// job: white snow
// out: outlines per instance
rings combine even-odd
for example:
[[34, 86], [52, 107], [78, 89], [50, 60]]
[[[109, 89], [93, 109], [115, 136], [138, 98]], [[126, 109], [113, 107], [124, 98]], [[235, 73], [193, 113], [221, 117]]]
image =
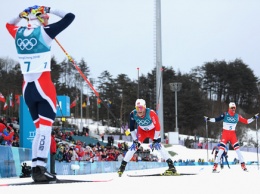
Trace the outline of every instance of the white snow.
[[[56, 176], [60, 178], [96, 180], [103, 180], [114, 179], [108, 182], [75, 183], [71, 184], [32, 185], [26, 186], [0, 187], [1, 193], [14, 193], [18, 194], [23, 193], [31, 194], [40, 193], [49, 193], [70, 194], [77, 193], [106, 194], [135, 194], [144, 193], [153, 194], [166, 193], [197, 194], [208, 193], [213, 194], [218, 193], [234, 193], [241, 194], [250, 192], [250, 194], [258, 194], [260, 190], [260, 183], [259, 185], [260, 175], [259, 166], [255, 165], [247, 165], [249, 172], [244, 172], [239, 165], [231, 165], [230, 169], [225, 166], [223, 170], [219, 169], [221, 173], [211, 173], [212, 166], [177, 166], [177, 171], [186, 173], [191, 172], [198, 172], [198, 175], [190, 176], [153, 177], [138, 177], [132, 178], [127, 176], [127, 174], [158, 173], [162, 172], [167, 168], [135, 171], [125, 171], [122, 177], [118, 177], [117, 173], [105, 173], [101, 174], [79, 175], [75, 176], [71, 175]], [[200, 150], [188, 149], [182, 146], [176, 145], [166, 149], [176, 151], [179, 157], [198, 158], [203, 158], [207, 155], [205, 150]], [[0, 184], [6, 183], [27, 181], [32, 179], [30, 178], [24, 178], [20, 179], [16, 178], [4, 178], [0, 180]], [[256, 153], [243, 152], [243, 155], [246, 160], [257, 160]], [[230, 157], [233, 157], [234, 151], [229, 151]]]

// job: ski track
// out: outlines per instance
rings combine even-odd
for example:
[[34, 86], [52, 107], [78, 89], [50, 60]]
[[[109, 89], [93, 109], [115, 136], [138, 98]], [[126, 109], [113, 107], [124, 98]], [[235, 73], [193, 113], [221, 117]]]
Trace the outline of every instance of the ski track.
[[[145, 177], [128, 177], [127, 174], [142, 174], [161, 173], [167, 168], [134, 171], [125, 171], [122, 177], [118, 177], [117, 173], [109, 173], [85, 175], [57, 175], [58, 178], [88, 180], [100, 180], [113, 179], [112, 181], [106, 182], [97, 182], [65, 184], [32, 185], [18, 186], [0, 187], [1, 193], [7, 192], [16, 193], [28, 193], [26, 194], [41, 192], [58, 192], [61, 194], [71, 194], [75, 192], [84, 193], [94, 192], [100, 194], [104, 194], [109, 193], [113, 194], [142, 193], [145, 191], [152, 194], [157, 193], [168, 192], [173, 193], [177, 192], [193, 194], [200, 194], [205, 193], [205, 190], [211, 194], [223, 192], [223, 191], [235, 193], [244, 193], [250, 191], [251, 194], [257, 194], [260, 190], [259, 177], [260, 179], [260, 172], [257, 165], [248, 165], [247, 167], [249, 171], [247, 172], [242, 171], [240, 165], [231, 165], [229, 169], [226, 165], [223, 170], [219, 169], [220, 173], [211, 173], [212, 166], [176, 166], [178, 172], [183, 173], [199, 173], [198, 175], [190, 176], [177, 176]], [[0, 184], [19, 182], [26, 182], [31, 180], [31, 178], [0, 178]]]

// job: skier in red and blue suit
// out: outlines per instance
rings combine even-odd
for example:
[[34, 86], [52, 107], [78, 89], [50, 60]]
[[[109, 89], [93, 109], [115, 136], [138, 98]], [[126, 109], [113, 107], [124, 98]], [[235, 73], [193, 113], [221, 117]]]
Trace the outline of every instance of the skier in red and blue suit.
[[133, 143], [130, 147], [125, 156], [118, 171], [119, 178], [121, 177], [124, 171], [127, 164], [141, 145], [146, 138], [153, 140], [153, 141], [149, 146], [153, 152], [154, 149], [160, 153], [162, 157], [167, 163], [169, 168], [162, 175], [169, 176], [174, 176], [178, 174], [172, 160], [171, 159], [169, 154], [161, 143], [160, 131], [161, 129], [159, 119], [155, 111], [149, 108], [146, 108], [146, 104], [145, 100], [141, 99], [137, 99], [135, 104], [135, 108], [130, 114], [130, 130], [133, 141]]
[[[49, 7], [36, 5], [27, 8], [6, 24], [6, 28], [14, 39], [20, 65], [24, 80], [23, 85], [23, 95], [36, 129], [36, 133], [32, 143], [32, 177], [35, 182], [50, 181], [56, 181], [56, 176], [48, 172], [46, 168], [48, 156], [50, 149], [52, 125], [56, 116], [56, 90], [51, 78], [51, 45], [56, 36], [71, 24], [75, 17], [75, 15], [71, 13], [59, 10], [52, 9]], [[48, 24], [49, 14], [55, 15], [61, 18], [60, 20], [52, 24]], [[28, 21], [28, 26], [17, 26], [23, 17]]]
[[258, 118], [258, 113], [256, 114], [251, 118], [247, 119], [243, 118], [240, 114], [236, 113], [236, 105], [234, 102], [230, 102], [229, 105], [229, 110], [226, 112], [221, 114], [219, 117], [215, 118], [204, 117], [206, 122], [208, 121], [211, 122], [218, 122], [223, 120], [223, 128], [222, 135], [219, 148], [219, 151], [216, 158], [214, 162], [213, 171], [211, 172], [217, 172], [218, 163], [220, 162], [221, 157], [225, 150], [227, 142], [230, 141], [231, 144], [236, 152], [240, 162], [241, 166], [241, 167], [244, 171], [248, 171], [247, 170], [244, 159], [240, 151], [240, 148], [239, 143], [237, 139], [236, 132], [235, 133], [237, 123], [240, 122], [245, 124], [249, 124]]

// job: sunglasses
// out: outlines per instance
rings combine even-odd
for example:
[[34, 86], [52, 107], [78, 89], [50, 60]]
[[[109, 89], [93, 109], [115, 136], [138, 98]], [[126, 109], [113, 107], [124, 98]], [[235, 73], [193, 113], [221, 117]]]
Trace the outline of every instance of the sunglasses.
[[236, 107], [231, 107], [231, 109], [236, 109]]

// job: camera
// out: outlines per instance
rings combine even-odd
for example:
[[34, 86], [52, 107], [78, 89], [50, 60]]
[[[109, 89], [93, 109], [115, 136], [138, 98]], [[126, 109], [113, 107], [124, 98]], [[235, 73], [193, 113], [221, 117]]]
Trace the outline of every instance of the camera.
[[22, 171], [21, 169], [22, 172], [20, 176], [20, 178], [32, 177], [31, 176], [32, 170], [31, 171], [31, 166], [27, 166], [27, 163], [23, 163], [21, 167], [22, 167]]

